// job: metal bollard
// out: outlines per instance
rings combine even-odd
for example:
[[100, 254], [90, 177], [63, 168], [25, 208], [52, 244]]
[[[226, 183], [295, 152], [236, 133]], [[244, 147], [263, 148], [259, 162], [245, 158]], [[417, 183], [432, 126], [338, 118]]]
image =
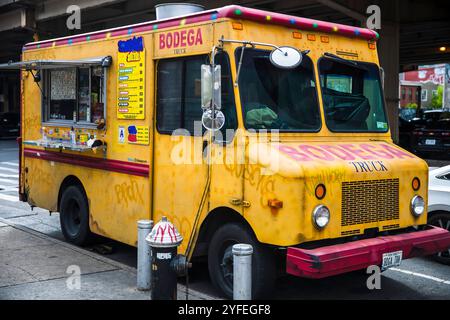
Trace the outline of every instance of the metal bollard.
[[146, 238], [151, 231], [153, 227], [153, 221], [149, 220], [139, 220], [138, 223], [138, 242], [137, 273], [137, 289], [140, 290], [146, 291], [151, 289], [151, 249], [147, 242], [146, 243]]
[[237, 244], [232, 247], [233, 261], [233, 300], [252, 300], [252, 259], [253, 249], [251, 245], [245, 244]]

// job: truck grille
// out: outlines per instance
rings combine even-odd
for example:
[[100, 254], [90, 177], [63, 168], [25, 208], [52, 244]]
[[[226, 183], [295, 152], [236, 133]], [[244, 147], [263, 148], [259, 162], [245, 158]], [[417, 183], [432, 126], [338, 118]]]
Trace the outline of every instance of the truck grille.
[[384, 180], [372, 180], [366, 181], [342, 182], [342, 217], [341, 226], [347, 226], [372, 223], [380, 221], [389, 221], [399, 219], [399, 179], [388, 179]]

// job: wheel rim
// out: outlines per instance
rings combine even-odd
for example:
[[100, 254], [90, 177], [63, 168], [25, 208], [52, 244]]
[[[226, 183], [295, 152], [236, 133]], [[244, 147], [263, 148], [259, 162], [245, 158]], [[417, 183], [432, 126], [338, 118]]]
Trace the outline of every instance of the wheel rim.
[[76, 236], [79, 232], [81, 227], [81, 211], [78, 202], [72, 199], [68, 203], [66, 207], [66, 209], [64, 213], [66, 224], [66, 228], [68, 232], [72, 237]]
[[232, 248], [234, 244], [237, 244], [237, 241], [228, 241], [223, 244], [221, 252], [220, 250], [219, 260], [220, 272], [222, 277], [224, 281], [224, 285], [226, 286], [228, 290], [233, 290], [233, 259]]
[[[449, 231], [450, 231], [450, 219], [448, 218], [441, 218], [433, 222], [432, 225], [438, 227], [445, 229]], [[450, 249], [449, 247], [447, 251], [440, 252], [435, 255], [441, 259], [443, 259], [450, 260]]]

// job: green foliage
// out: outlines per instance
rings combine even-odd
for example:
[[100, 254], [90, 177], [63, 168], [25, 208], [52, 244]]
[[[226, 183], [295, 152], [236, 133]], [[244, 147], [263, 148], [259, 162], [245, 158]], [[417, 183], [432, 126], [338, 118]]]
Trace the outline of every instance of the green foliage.
[[437, 94], [432, 96], [432, 104], [431, 104], [433, 109], [441, 109], [443, 105], [443, 87], [444, 86], [440, 85], [437, 90]]
[[412, 109], [417, 109], [418, 107], [419, 106], [415, 103], [411, 103], [407, 104], [405, 108]]

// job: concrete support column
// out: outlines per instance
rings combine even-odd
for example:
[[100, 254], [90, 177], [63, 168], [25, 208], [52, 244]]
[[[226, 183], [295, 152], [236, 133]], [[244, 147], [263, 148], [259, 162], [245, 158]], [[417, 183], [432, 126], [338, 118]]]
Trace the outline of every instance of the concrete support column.
[[9, 94], [9, 81], [8, 77], [5, 77], [3, 80], [4, 104], [4, 111], [6, 112], [10, 111], [9, 102], [10, 99]]
[[3, 82], [4, 81], [2, 76], [0, 74], [0, 113], [3, 112], [4, 112], [4, 104], [5, 94], [3, 88], [4, 87]]
[[399, 90], [399, 71], [400, 67], [399, 54], [400, 41], [399, 28], [399, 24], [395, 23], [388, 23], [384, 22], [380, 31], [379, 50], [379, 56], [381, 65], [385, 72], [385, 89], [386, 107], [391, 128], [392, 137], [394, 142], [398, 142], [399, 137], [398, 122]]

